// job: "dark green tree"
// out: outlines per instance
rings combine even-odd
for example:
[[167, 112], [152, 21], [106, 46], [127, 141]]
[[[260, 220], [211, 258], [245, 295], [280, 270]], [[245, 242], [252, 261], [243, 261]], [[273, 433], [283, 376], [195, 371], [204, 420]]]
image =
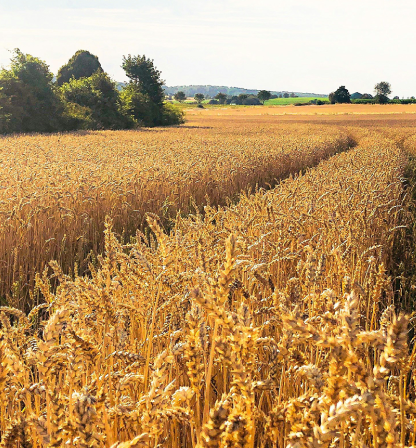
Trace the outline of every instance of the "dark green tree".
[[391, 94], [391, 84], [387, 82], [383, 81], [376, 84], [374, 88], [376, 95], [374, 99], [376, 103], [383, 104], [388, 103], [389, 100], [388, 95]]
[[128, 55], [127, 57], [123, 56], [122, 68], [125, 70], [126, 74], [130, 81], [140, 93], [147, 96], [151, 101], [157, 105], [162, 106], [164, 99], [164, 93], [163, 88], [164, 82], [161, 78], [161, 73], [154, 65], [154, 61], [145, 57], [147, 56], [134, 56]]
[[179, 91], [175, 93], [174, 98], [176, 101], [181, 102], [185, 101], [186, 97], [186, 95], [183, 91]]
[[349, 91], [344, 87], [346, 86], [340, 86], [334, 93], [334, 95], [333, 99], [334, 99], [336, 103], [349, 103], [351, 102], [350, 95]]
[[0, 74], [0, 89], [2, 94], [0, 98], [0, 132], [4, 133], [19, 132], [49, 132], [61, 130], [63, 125], [62, 115], [63, 107], [52, 82], [53, 76], [45, 62], [29, 54], [22, 53], [19, 49], [15, 48], [9, 69], [1, 69]]
[[195, 101], [199, 104], [205, 99], [205, 98], [204, 94], [200, 93], [196, 93], [194, 96]]
[[271, 92], [269, 91], [264, 90], [260, 90], [257, 95], [258, 99], [264, 104], [264, 102], [269, 100], [271, 97]]
[[336, 103], [335, 98], [335, 93], [333, 92], [331, 92], [328, 97], [328, 99], [331, 104], [335, 104]]
[[374, 88], [376, 95], [380, 95], [387, 96], [392, 93], [391, 88], [391, 84], [387, 82], [383, 81], [376, 84]]
[[61, 87], [61, 92], [62, 98], [66, 106], [65, 110], [69, 128], [96, 129], [120, 129], [133, 126], [134, 122], [127, 115], [123, 114], [122, 109], [119, 92], [116, 86], [116, 83], [111, 80], [107, 74], [101, 71], [98, 71], [89, 77], [77, 79], [73, 78]]
[[128, 116], [139, 126], [153, 126], [161, 123], [161, 108], [150, 100], [148, 96], [140, 92], [133, 83], [130, 83], [125, 86], [121, 92], [121, 100], [124, 113]]
[[58, 72], [56, 80], [57, 84], [61, 86], [65, 83], [69, 82], [71, 78], [79, 79], [91, 76], [98, 71], [103, 71], [100, 63], [98, 57], [85, 50], [79, 50], [72, 56], [68, 63], [61, 67]]
[[149, 126], [153, 126], [171, 124], [178, 124], [183, 121], [183, 117], [182, 113], [171, 107], [164, 104], [164, 92], [163, 88], [164, 82], [161, 78], [161, 73], [154, 65], [154, 61], [145, 57], [147, 56], [133, 56], [129, 55], [123, 57], [122, 67], [130, 81], [127, 86], [123, 89], [122, 99], [124, 109], [130, 111], [132, 118], [139, 124]]
[[220, 104], [224, 104], [227, 98], [227, 95], [223, 93], [219, 92], [214, 98], [218, 100]]

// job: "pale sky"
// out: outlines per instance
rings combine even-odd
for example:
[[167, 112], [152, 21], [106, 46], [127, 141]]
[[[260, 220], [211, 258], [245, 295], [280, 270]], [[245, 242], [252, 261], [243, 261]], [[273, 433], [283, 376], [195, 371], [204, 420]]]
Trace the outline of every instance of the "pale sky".
[[351, 92], [372, 93], [375, 83], [386, 80], [392, 84], [393, 95], [406, 96], [416, 95], [416, 2], [412, 0], [150, 0], [71, 0], [0, 0], [0, 65], [7, 66], [10, 59], [9, 51], [17, 47], [46, 61], [54, 73], [79, 49], [88, 50], [98, 56], [104, 69], [117, 81], [125, 80], [124, 72], [120, 67], [123, 54], [143, 54], [153, 59], [167, 85], [200, 84], [223, 85], [259, 89], [328, 93], [343, 84]]

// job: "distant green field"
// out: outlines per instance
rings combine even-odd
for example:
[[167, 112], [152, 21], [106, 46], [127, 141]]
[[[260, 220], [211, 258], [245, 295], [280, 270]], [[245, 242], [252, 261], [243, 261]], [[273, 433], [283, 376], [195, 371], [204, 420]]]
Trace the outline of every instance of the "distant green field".
[[[329, 102], [327, 98], [317, 97], [300, 97], [296, 98], [278, 98], [269, 100], [265, 102], [265, 105], [272, 106], [274, 105], [279, 106], [292, 105], [298, 103], [305, 104], [303, 103], [308, 103], [312, 100], [316, 99], [320, 100], [324, 102]], [[181, 109], [195, 108], [198, 104], [192, 99], [188, 99], [181, 103], [175, 100], [168, 101]], [[210, 100], [204, 100], [202, 103], [205, 108], [212, 108], [235, 107], [249, 107], [245, 106], [216, 105], [212, 105], [208, 104]]]
[[325, 102], [329, 102], [327, 98], [313, 97], [300, 97], [296, 98], [278, 98], [269, 100], [265, 102], [265, 105], [290, 105], [296, 103], [307, 103], [312, 100], [317, 99]]

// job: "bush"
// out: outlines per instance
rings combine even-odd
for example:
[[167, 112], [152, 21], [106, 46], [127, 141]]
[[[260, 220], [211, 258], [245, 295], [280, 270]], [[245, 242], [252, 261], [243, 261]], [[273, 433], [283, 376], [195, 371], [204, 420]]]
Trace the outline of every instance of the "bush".
[[354, 104], [375, 104], [375, 100], [373, 99], [365, 99], [361, 98], [363, 99], [358, 99], [350, 101]]
[[52, 132], [62, 130], [63, 122], [63, 106], [52, 82], [53, 76], [45, 62], [29, 54], [25, 54], [16, 48], [9, 69], [0, 69], [0, 133], [33, 132]]
[[242, 104], [245, 105], [262, 105], [261, 101], [258, 98], [254, 97], [249, 97], [247, 98], [242, 100]]
[[62, 99], [65, 105], [65, 116], [68, 129], [92, 129], [96, 130], [105, 129], [121, 129], [133, 126], [134, 122], [122, 111], [119, 93], [114, 82], [110, 79], [106, 73], [100, 71], [87, 78], [82, 78], [78, 80], [73, 78], [67, 83], [63, 84], [60, 90]]
[[385, 95], [381, 94], [379, 94], [374, 97], [374, 102], [378, 104], [387, 104], [389, 102], [389, 98]]
[[207, 103], [211, 105], [216, 105], [220, 104], [218, 100], [212, 99]]
[[183, 111], [171, 104], [167, 103], [165, 103], [163, 107], [163, 117], [162, 124], [165, 125], [176, 125], [183, 124], [185, 120], [184, 119], [184, 115]]

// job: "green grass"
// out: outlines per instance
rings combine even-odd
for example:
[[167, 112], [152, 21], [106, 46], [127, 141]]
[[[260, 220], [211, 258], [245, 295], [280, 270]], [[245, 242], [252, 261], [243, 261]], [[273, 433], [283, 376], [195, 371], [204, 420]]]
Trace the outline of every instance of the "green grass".
[[265, 102], [265, 105], [291, 105], [297, 103], [307, 103], [312, 100], [317, 99], [325, 102], [329, 102], [327, 98], [313, 97], [300, 97], [296, 98], [278, 98], [269, 100]]
[[[292, 105], [296, 103], [302, 103], [300, 104], [308, 103], [312, 100], [317, 99], [322, 101], [326, 103], [329, 103], [327, 98], [313, 97], [300, 97], [296, 98], [278, 98], [269, 100], [265, 102], [265, 106], [279, 106]], [[169, 101], [180, 109], [185, 110], [183, 109], [196, 108], [198, 104], [193, 100], [186, 100], [181, 103], [177, 101], [173, 100]], [[208, 108], [239, 107], [250, 107], [252, 106], [220, 105], [212, 105], [208, 104], [209, 100], [204, 100], [202, 103], [204, 108]], [[255, 107], [261, 107], [260, 105]]]

